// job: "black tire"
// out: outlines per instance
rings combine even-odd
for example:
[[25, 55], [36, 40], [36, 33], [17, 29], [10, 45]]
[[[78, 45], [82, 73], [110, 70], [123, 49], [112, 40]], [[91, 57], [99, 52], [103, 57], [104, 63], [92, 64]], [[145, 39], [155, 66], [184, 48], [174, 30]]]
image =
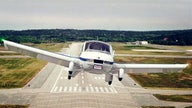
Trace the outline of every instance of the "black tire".
[[112, 83], [112, 81], [109, 81], [108, 84], [111, 85]]
[[123, 78], [118, 78], [119, 81], [122, 81]]
[[71, 78], [70, 74], [68, 77], [68, 80], [72, 79]]

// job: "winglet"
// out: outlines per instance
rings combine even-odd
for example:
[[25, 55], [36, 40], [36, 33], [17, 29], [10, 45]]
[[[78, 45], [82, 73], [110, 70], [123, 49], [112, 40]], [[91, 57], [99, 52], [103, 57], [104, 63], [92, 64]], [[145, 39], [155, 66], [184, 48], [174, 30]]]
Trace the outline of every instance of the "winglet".
[[2, 38], [0, 38], [0, 42], [3, 42], [5, 40]]

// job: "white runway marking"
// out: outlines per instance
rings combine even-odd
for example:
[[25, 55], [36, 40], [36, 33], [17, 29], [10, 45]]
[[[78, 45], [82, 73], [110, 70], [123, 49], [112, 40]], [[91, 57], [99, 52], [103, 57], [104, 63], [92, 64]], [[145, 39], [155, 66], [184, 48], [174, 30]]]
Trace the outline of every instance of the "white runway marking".
[[59, 92], [61, 92], [63, 87], [61, 86], [59, 90]]
[[100, 86], [100, 91], [103, 92], [104, 92], [103, 88], [101, 87]]
[[[61, 70], [55, 82], [53, 87], [52, 88], [50, 92], [54, 92], [53, 91], [61, 75], [63, 71], [63, 68], [61, 68]], [[57, 65], [56, 68], [58, 67]]]
[[87, 86], [86, 86], [84, 91], [82, 88], [83, 87], [76, 86], [72, 86], [66, 87], [68, 86], [62, 86], [58, 87], [56, 86], [53, 91], [55, 93], [56, 93], [60, 92], [58, 93], [63, 92], [83, 92], [98, 93], [116, 93], [116, 89], [115, 91], [111, 86], [109, 87], [101, 87]]
[[95, 87], [96, 92], [100, 92], [99, 91], [98, 87]]
[[105, 90], [108, 94], [109, 91], [107, 87], [104, 87]]
[[72, 87], [69, 87], [69, 92], [72, 92]]
[[55, 87], [54, 92], [58, 90], [56, 89], [59, 87]]
[[94, 92], [94, 89], [91, 85], [90, 90], [91, 88], [91, 92]]
[[64, 92], [68, 91], [67, 90], [67, 87], [64, 87]]
[[77, 87], [74, 87], [74, 92], [78, 91], [77, 90]]

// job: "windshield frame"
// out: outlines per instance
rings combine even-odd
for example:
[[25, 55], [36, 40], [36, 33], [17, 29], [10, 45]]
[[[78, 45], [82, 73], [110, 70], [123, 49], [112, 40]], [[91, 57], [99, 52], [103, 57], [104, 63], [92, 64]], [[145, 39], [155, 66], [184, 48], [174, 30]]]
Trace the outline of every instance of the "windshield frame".
[[86, 43], [85, 41], [84, 47], [84, 51], [87, 52], [99, 52], [109, 54], [111, 54], [111, 46], [109, 44], [99, 41], [87, 41]]

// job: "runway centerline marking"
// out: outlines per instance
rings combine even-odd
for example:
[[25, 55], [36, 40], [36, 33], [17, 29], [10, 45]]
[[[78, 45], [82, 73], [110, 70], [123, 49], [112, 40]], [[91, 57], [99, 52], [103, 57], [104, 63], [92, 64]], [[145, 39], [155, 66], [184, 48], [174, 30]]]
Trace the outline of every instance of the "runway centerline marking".
[[[52, 88], [50, 92], [54, 92], [53, 91], [61, 75], [63, 71], [63, 68], [61, 68], [61, 70], [55, 82], [53, 87]], [[57, 66], [56, 67], [57, 69]]]

